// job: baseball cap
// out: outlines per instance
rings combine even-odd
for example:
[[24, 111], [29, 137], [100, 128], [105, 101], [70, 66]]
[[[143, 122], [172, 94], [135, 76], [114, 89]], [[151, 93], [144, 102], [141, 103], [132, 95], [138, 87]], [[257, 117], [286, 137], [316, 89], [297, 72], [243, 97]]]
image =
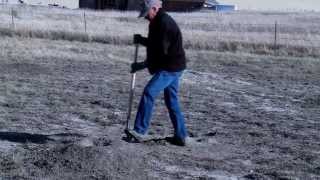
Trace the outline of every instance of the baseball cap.
[[160, 0], [142, 0], [143, 2], [141, 4], [141, 10], [139, 16], [138, 16], [139, 18], [144, 17], [147, 15], [149, 10], [153, 7], [161, 7], [162, 5], [162, 1]]

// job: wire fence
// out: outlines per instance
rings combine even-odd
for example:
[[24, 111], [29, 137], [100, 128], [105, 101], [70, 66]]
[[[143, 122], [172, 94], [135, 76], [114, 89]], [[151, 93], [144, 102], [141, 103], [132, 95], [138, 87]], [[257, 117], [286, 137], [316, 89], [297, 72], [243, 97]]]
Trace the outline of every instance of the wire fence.
[[[251, 46], [264, 45], [273, 51], [273, 55], [278, 55], [281, 49], [290, 47], [294, 48], [293, 50], [301, 50], [307, 49], [310, 53], [311, 57], [315, 55], [320, 56], [320, 45], [320, 28], [315, 25], [308, 25], [301, 27], [295, 26], [291, 24], [280, 23], [276, 21], [274, 23], [264, 24], [232, 23], [227, 24], [207, 23], [203, 23], [187, 24], [181, 23], [181, 28], [191, 32], [197, 33], [198, 30], [205, 31], [207, 40], [205, 40], [208, 44], [216, 42], [227, 42], [240, 43], [243, 45], [247, 45], [251, 44]], [[95, 29], [99, 29], [99, 26], [104, 26], [97, 23], [90, 27], [90, 21], [92, 14], [82, 11], [77, 11], [76, 18], [79, 22], [76, 23], [81, 27], [68, 29], [68, 33], [79, 33], [90, 36], [94, 36]], [[0, 28], [8, 27], [7, 30], [14, 32], [19, 29], [19, 24], [16, 22], [20, 20], [18, 10], [11, 8], [10, 10], [10, 21], [6, 20], [7, 24], [0, 22]], [[117, 20], [124, 22], [130, 21], [130, 18], [122, 17]], [[114, 34], [109, 36], [121, 36], [121, 33], [117, 34], [118, 29], [114, 29]], [[186, 37], [185, 39], [190, 39], [194, 37]], [[48, 27], [48, 30], [53, 30]], [[72, 19], [73, 22], [76, 19]], [[127, 37], [131, 37], [128, 34]]]

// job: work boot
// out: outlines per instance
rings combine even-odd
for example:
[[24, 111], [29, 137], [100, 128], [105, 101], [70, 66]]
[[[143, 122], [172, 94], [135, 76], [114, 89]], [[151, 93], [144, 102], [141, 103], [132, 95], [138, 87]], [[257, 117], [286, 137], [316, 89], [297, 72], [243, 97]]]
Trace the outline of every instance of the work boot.
[[167, 137], [166, 140], [171, 144], [179, 146], [186, 146], [186, 142], [185, 139], [182, 139], [174, 136], [172, 137]]
[[137, 132], [133, 130], [125, 130], [125, 131], [127, 135], [132, 137], [133, 138], [138, 142], [144, 142], [149, 140], [152, 138], [148, 135], [144, 135]]

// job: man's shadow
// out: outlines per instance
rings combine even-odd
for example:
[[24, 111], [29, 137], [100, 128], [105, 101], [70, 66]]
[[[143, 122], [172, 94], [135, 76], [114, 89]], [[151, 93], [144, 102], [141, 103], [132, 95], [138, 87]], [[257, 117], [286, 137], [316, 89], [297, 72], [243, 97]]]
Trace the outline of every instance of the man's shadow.
[[49, 136], [75, 136], [82, 137], [82, 135], [77, 134], [65, 133], [49, 135], [37, 134], [24, 133], [14, 132], [0, 132], [0, 140], [4, 140], [12, 142], [21, 143], [26, 143], [28, 142], [38, 144], [44, 144], [48, 142], [49, 141], [57, 141]]

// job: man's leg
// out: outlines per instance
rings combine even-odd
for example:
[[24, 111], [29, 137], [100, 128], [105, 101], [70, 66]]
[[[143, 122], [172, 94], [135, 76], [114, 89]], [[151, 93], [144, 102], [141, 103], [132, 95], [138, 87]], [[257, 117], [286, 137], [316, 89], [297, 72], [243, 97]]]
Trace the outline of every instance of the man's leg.
[[185, 121], [180, 109], [179, 102], [178, 94], [179, 86], [179, 78], [181, 75], [181, 73], [177, 73], [177, 75], [174, 81], [173, 80], [169, 86], [165, 88], [164, 93], [164, 95], [165, 103], [167, 107], [169, 112], [170, 118], [174, 127], [175, 133], [175, 137], [181, 139], [179, 140], [183, 140], [186, 138], [187, 134], [187, 132], [185, 126]]
[[155, 99], [159, 94], [162, 90], [164, 90], [167, 86], [171, 84], [174, 79], [174, 77], [170, 75], [169, 74], [169, 73], [165, 71], [161, 71], [161, 72], [155, 74], [152, 78], [148, 83], [145, 88], [139, 104], [138, 110], [134, 126], [134, 131], [135, 131], [140, 134], [145, 134], [149, 126], [152, 113], [152, 111]]

